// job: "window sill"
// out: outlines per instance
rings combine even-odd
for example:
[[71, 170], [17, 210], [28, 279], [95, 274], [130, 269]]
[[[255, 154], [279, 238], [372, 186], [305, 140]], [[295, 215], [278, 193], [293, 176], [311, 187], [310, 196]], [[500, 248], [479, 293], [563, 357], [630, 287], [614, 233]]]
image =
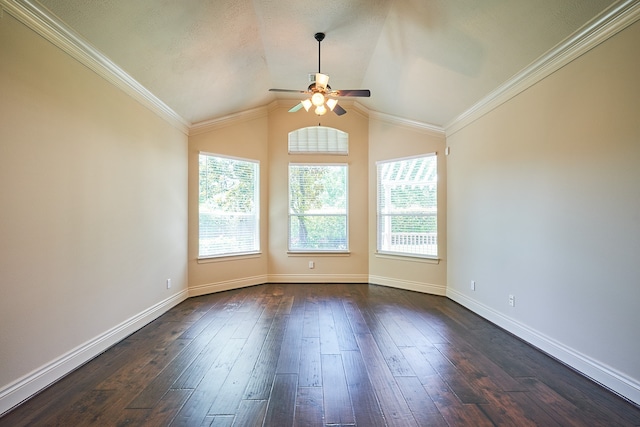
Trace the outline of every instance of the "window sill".
[[250, 253], [242, 253], [226, 255], [222, 255], [206, 257], [197, 257], [197, 263], [199, 264], [220, 262], [231, 261], [239, 260], [244, 259], [258, 258], [262, 256], [262, 252], [252, 252]]
[[440, 258], [427, 256], [414, 255], [404, 254], [390, 253], [380, 252], [376, 252], [375, 255], [378, 258], [399, 260], [406, 261], [415, 262], [419, 262], [431, 264], [439, 264], [441, 260]]
[[288, 251], [286, 256], [293, 257], [307, 257], [311, 256], [316, 257], [339, 257], [343, 256], [346, 257], [350, 256], [350, 251]]

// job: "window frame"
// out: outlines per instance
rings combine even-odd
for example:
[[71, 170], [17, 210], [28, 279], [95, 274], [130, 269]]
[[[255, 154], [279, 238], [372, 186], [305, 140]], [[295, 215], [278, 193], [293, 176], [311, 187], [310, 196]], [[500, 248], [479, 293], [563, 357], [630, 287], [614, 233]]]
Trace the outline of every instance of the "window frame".
[[[289, 162], [287, 169], [287, 253], [292, 254], [350, 254], [349, 231], [349, 162], [333, 162], [329, 163], [319, 162]], [[322, 167], [337, 166], [345, 168], [345, 186], [344, 190], [345, 204], [345, 214], [325, 215], [309, 215], [312, 216], [333, 216], [340, 215], [345, 217], [345, 249], [323, 249], [303, 248], [305, 249], [292, 248], [291, 222], [292, 216], [301, 216], [301, 214], [296, 214], [292, 213], [291, 204], [291, 166], [313, 166]]]
[[[248, 256], [254, 256], [261, 253], [261, 230], [260, 223], [261, 219], [260, 214], [260, 162], [259, 160], [221, 154], [203, 151], [198, 152], [198, 253], [197, 260], [213, 260], [221, 258]], [[200, 156], [206, 156], [215, 158], [224, 159], [253, 164], [255, 168], [255, 174], [253, 182], [253, 194], [254, 206], [253, 215], [255, 226], [253, 233], [255, 242], [254, 249], [248, 250], [234, 250], [222, 253], [207, 254], [205, 255], [201, 254], [201, 208], [200, 197], [201, 185], [200, 176], [201, 172], [200, 165]]]
[[[439, 256], [438, 221], [438, 159], [437, 152], [430, 152], [416, 155], [398, 158], [380, 160], [376, 162], [376, 255], [415, 258], [427, 260], [439, 260]], [[428, 158], [432, 156], [435, 161], [435, 180], [426, 182], [421, 185], [435, 185], [435, 212], [431, 213], [427, 212], [418, 215], [388, 214], [382, 214], [381, 203], [381, 173], [380, 169], [382, 165], [408, 161], [415, 159]], [[381, 222], [384, 216], [412, 216], [417, 218], [422, 217], [426, 218], [431, 217], [435, 218], [435, 241], [435, 254], [431, 253], [425, 253], [405, 252], [397, 250], [390, 250], [386, 248], [382, 249], [383, 243], [381, 238], [382, 230], [382, 226]]]

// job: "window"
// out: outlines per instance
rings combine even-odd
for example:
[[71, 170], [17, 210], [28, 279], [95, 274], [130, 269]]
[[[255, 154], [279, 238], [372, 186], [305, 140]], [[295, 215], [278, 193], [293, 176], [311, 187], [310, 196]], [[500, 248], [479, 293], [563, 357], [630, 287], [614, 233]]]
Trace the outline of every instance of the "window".
[[416, 157], [377, 162], [377, 252], [414, 256], [437, 257], [437, 156], [434, 153]]
[[259, 162], [200, 153], [199, 158], [199, 258], [259, 252]]
[[331, 251], [348, 251], [347, 210], [347, 184], [348, 168], [346, 164], [333, 165], [327, 164], [320, 165], [306, 164], [289, 164], [289, 250], [302, 252]]
[[348, 155], [348, 151], [349, 137], [348, 133], [332, 128], [320, 126], [313, 126], [294, 130], [288, 134], [288, 146], [289, 154], [317, 153], [343, 155]]

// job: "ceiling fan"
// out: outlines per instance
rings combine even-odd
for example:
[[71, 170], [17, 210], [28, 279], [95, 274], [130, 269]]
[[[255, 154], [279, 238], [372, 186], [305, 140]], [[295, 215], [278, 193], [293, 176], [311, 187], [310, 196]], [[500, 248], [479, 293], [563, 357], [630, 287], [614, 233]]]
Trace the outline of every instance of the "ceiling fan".
[[344, 90], [333, 90], [328, 84], [329, 76], [321, 73], [321, 43], [325, 37], [324, 33], [318, 32], [314, 36], [318, 43], [318, 71], [315, 75], [313, 81], [306, 90], [272, 89], [268, 91], [277, 92], [281, 92], [300, 93], [309, 95], [309, 97], [290, 109], [289, 112], [298, 112], [303, 106], [307, 112], [313, 106], [315, 106], [314, 113], [320, 116], [326, 114], [327, 110], [331, 110], [339, 116], [345, 114], [346, 110], [338, 105], [338, 97], [370, 97], [370, 90], [366, 89]]

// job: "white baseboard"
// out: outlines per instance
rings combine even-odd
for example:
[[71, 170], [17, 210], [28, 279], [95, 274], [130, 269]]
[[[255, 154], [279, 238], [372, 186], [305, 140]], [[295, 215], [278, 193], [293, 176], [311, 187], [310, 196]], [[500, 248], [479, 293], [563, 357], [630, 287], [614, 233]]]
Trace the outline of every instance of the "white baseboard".
[[640, 382], [628, 377], [614, 369], [591, 358], [503, 314], [449, 287], [446, 292], [447, 297], [469, 309], [479, 315], [513, 334], [571, 367], [579, 372], [634, 403], [640, 405]]
[[366, 274], [270, 274], [268, 277], [268, 283], [368, 283], [369, 276]]
[[131, 334], [157, 318], [164, 313], [187, 298], [187, 291], [185, 290], [173, 295], [77, 347], [0, 389], [0, 416], [84, 364]]
[[413, 291], [442, 296], [446, 296], [446, 287], [442, 285], [438, 285], [427, 283], [403, 280], [381, 276], [369, 275], [369, 283]]
[[260, 275], [251, 277], [237, 279], [205, 284], [192, 286], [189, 287], [189, 297], [199, 296], [214, 293], [235, 289], [263, 284], [268, 282], [268, 275]]

